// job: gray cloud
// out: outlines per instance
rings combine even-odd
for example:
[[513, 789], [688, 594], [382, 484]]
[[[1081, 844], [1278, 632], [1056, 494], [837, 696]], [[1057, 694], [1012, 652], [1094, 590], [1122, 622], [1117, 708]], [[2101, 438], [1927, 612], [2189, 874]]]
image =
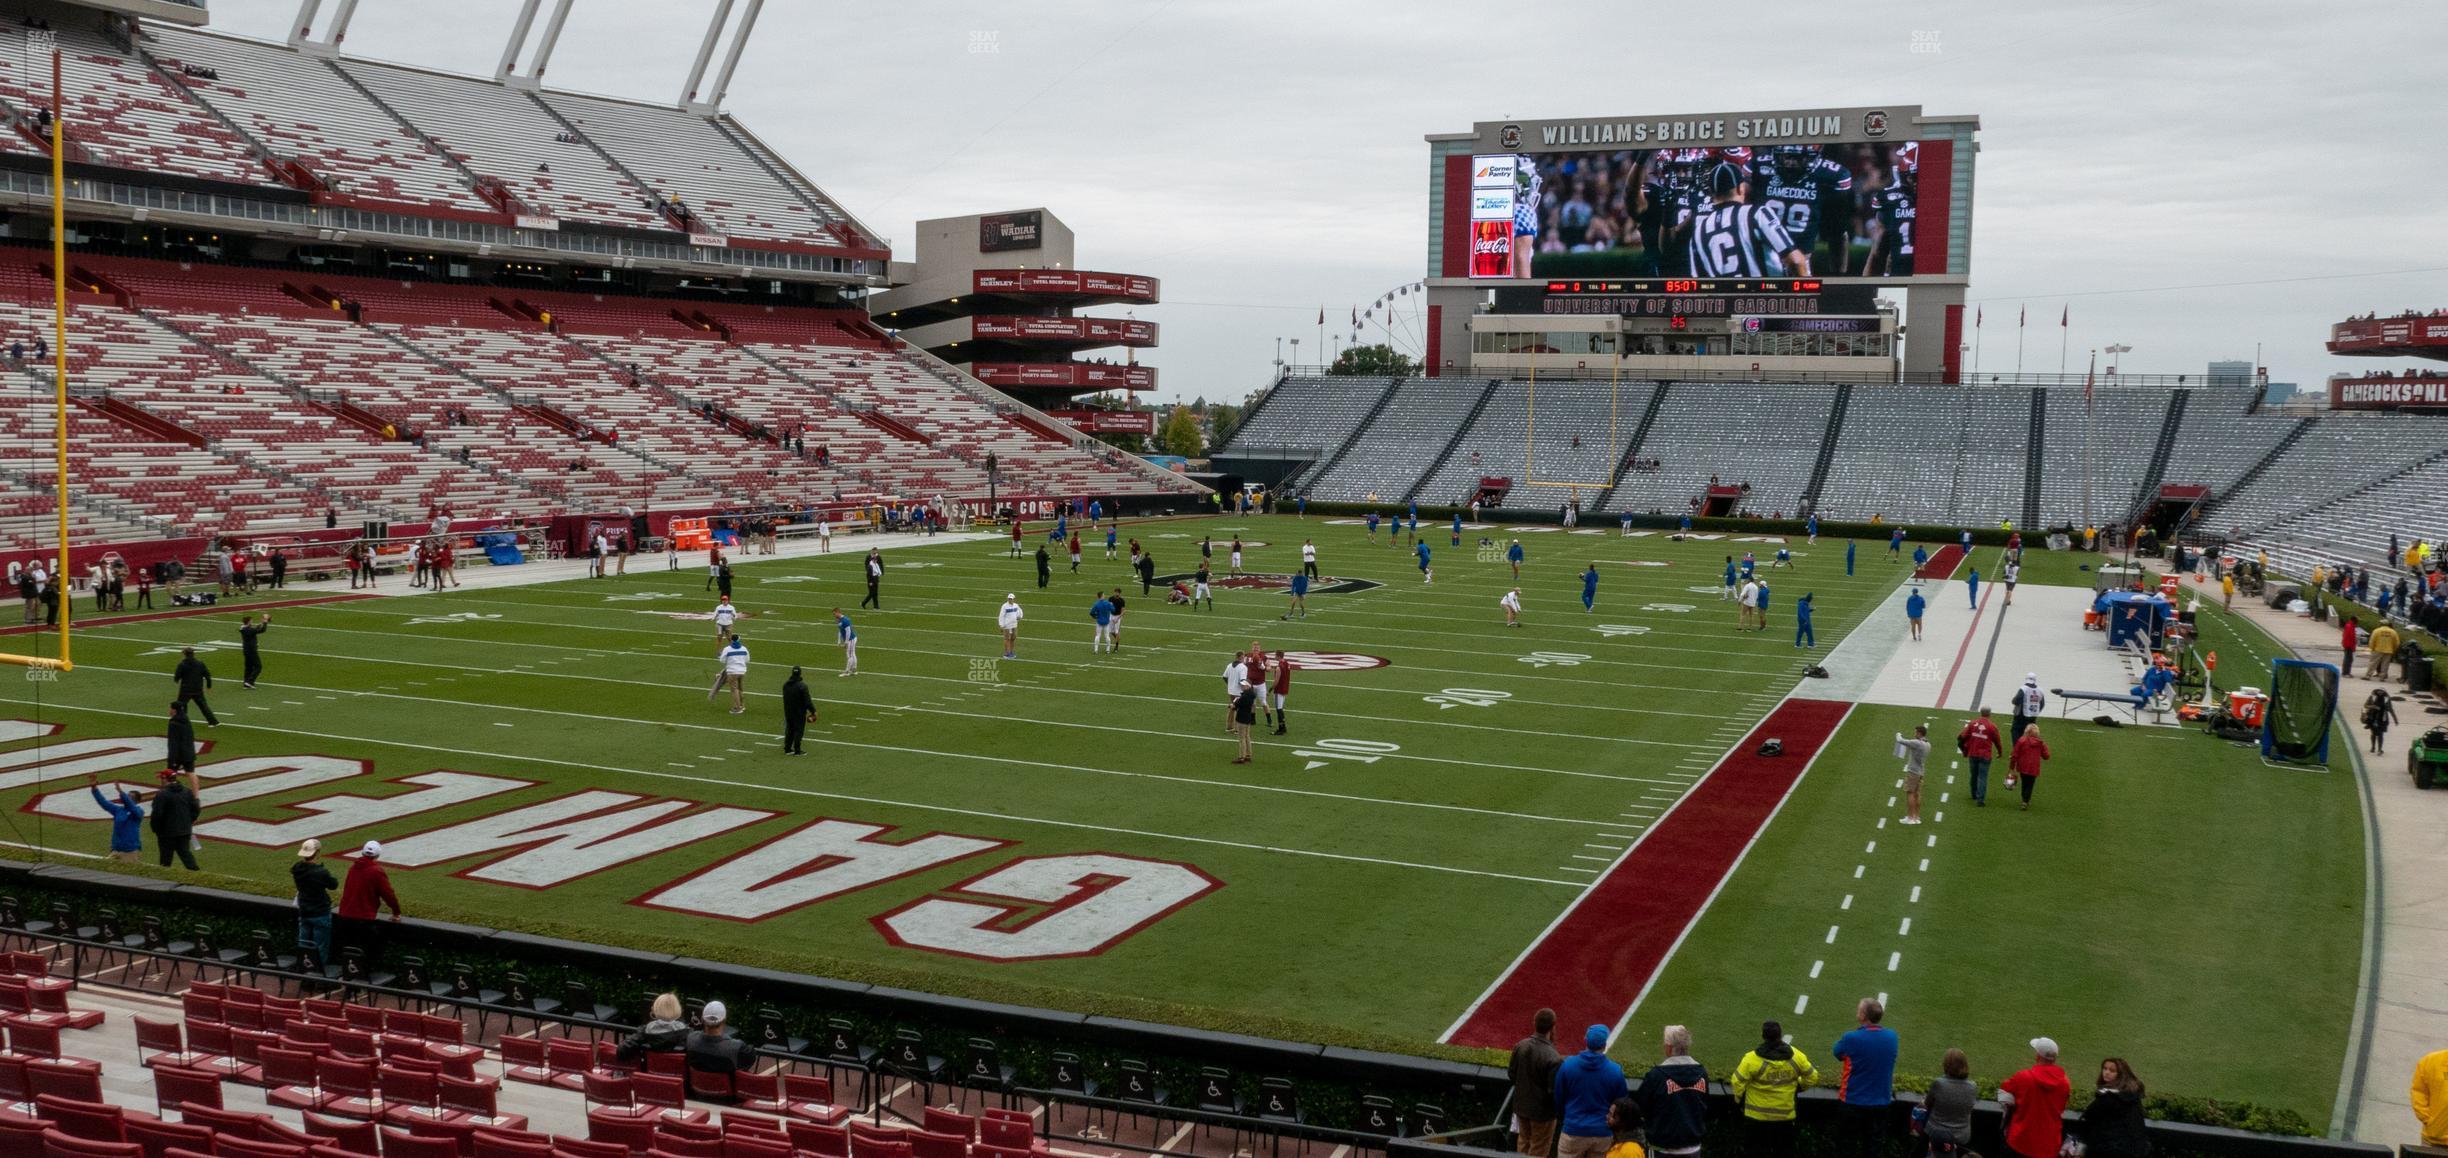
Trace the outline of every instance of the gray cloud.
[[[733, 110], [874, 228], [903, 239], [918, 218], [1024, 205], [1047, 205], [1079, 232], [1082, 264], [1163, 277], [1161, 367], [1168, 394], [1237, 397], [1267, 380], [1278, 336], [1315, 343], [1320, 305], [1334, 333], [1352, 307], [1425, 273], [1427, 176], [1422, 135], [1507, 116], [1632, 115], [1890, 103], [1982, 116], [1971, 296], [1985, 307], [1984, 365], [2010, 365], [2015, 310], [2030, 305], [2027, 367], [2054, 369], [2057, 313], [2070, 305], [2072, 362], [2093, 346], [2130, 342], [2129, 370], [2177, 373], [2261, 348], [2275, 379], [2308, 382], [2364, 364], [2322, 352], [2328, 323], [2353, 312], [2448, 305], [2448, 107], [2431, 75], [2448, 48], [2448, 20], [2434, 3], [1877, 3], [1656, 4], [1133, 0], [853, 5], [771, 0], [729, 99]], [[673, 100], [712, 0], [654, 3], [589, 0], [578, 5], [548, 78], [559, 87]], [[348, 45], [352, 53], [481, 73], [492, 68], [515, 7], [507, 0], [363, 0]], [[284, 35], [295, 0], [215, 0], [215, 27], [248, 35]], [[1936, 52], [1914, 52], [1914, 32], [1933, 33]]]

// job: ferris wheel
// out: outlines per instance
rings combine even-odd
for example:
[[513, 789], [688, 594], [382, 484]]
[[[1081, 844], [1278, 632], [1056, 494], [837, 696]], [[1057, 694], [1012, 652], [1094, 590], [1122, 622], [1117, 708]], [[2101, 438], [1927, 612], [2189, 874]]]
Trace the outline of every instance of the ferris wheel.
[[1344, 349], [1369, 345], [1386, 345], [1415, 361], [1424, 361], [1426, 354], [1426, 329], [1424, 281], [1413, 281], [1395, 287], [1378, 296], [1371, 304], [1354, 306], [1348, 331], [1341, 335]]

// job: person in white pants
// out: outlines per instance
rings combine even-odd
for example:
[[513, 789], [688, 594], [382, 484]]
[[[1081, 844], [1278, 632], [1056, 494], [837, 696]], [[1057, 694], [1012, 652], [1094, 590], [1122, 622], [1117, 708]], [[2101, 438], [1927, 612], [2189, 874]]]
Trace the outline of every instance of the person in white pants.
[[713, 615], [717, 638], [722, 639], [730, 636], [739, 613], [727, 597], [722, 597], [714, 610]]
[[1002, 635], [1004, 649], [1002, 658], [1014, 658], [1016, 654], [1016, 639], [1024, 614], [1014, 594], [1009, 594], [998, 613], [997, 622]]
[[1507, 627], [1520, 627], [1520, 603], [1519, 588], [1513, 588], [1500, 598], [1500, 606], [1504, 609]]

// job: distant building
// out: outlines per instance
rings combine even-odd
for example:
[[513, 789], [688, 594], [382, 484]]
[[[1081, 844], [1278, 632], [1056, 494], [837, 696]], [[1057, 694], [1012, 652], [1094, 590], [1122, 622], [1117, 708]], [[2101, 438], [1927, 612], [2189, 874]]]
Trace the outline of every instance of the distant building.
[[2245, 387], [2251, 385], [2255, 377], [2255, 368], [2253, 362], [2237, 360], [2233, 361], [2213, 361], [2208, 364], [2209, 385], [2213, 387]]

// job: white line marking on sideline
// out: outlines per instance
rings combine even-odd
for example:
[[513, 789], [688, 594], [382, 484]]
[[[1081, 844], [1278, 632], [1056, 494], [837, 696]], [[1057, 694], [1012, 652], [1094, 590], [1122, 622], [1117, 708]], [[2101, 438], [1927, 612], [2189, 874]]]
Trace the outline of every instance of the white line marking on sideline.
[[[1943, 822], [1944, 814], [1944, 810], [1939, 810], [1934, 813], [1933, 823]], [[1932, 838], [1934, 841], [1934, 834]]]
[[1911, 917], [1906, 917], [1902, 919], [1898, 936], [1908, 936], [1911, 925]]
[[1857, 865], [1854, 874], [1854, 879], [1862, 879], [1866, 866], [1862, 865]]
[[1927, 840], [1927, 847], [1931, 847], [1934, 848], [1937, 841], [1935, 834], [1930, 834]]
[[1879, 1003], [1883, 1006], [1888, 1003], [1889, 996], [1885, 991], [1878, 994]]
[[1876, 842], [1874, 840], [1867, 843], [1865, 854], [1874, 853], [1876, 848]]
[[1840, 910], [1849, 910], [1851, 904], [1854, 898], [1852, 894], [1846, 894], [1840, 903]]
[[1909, 899], [1909, 903], [1916, 903], [1920, 900], [1921, 886], [1912, 886], [1911, 893]]
[[1928, 871], [1929, 861], [1926, 857], [1919, 862], [1919, 871], [1924, 872]]
[[1890, 959], [1888, 965], [1888, 971], [1892, 972], [1897, 971], [1900, 963], [1900, 952], [1891, 952]]
[[1826, 938], [1826, 943], [1831, 944], [1834, 942], [1838, 934], [1839, 926], [1831, 925]]
[[1805, 994], [1798, 997], [1794, 1011], [1795, 1015], [1802, 1015], [1807, 1007], [1809, 999], [1809, 995]]

